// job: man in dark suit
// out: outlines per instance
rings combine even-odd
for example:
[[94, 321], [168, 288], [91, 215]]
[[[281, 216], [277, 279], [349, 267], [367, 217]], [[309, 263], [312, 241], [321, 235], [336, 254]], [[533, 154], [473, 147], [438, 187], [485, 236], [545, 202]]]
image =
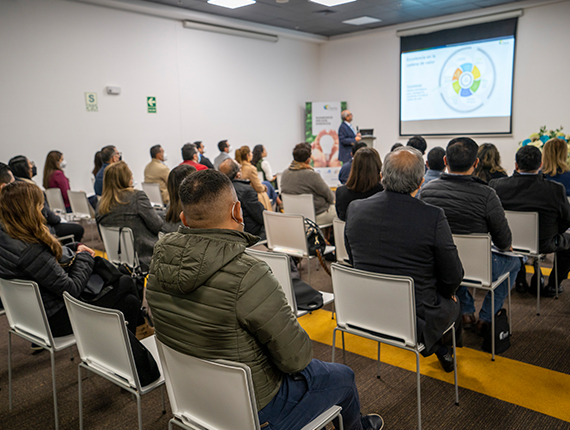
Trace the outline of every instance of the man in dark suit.
[[244, 227], [245, 232], [261, 237], [262, 239], [266, 239], [263, 216], [264, 206], [259, 200], [257, 194], [250, 184], [250, 181], [241, 179], [241, 166], [231, 158], [223, 161], [220, 165], [218, 170], [229, 178], [232, 182], [243, 211]]
[[353, 118], [352, 112], [345, 110], [341, 112], [341, 117], [344, 122], [340, 125], [338, 133], [340, 146], [338, 160], [344, 163], [351, 160], [351, 149], [353, 145], [361, 140], [361, 134], [357, 131], [351, 123]]
[[202, 141], [197, 141], [193, 143], [196, 147], [199, 153], [199, 163], [206, 166], [208, 169], [212, 169], [215, 167], [212, 163], [208, 158], [204, 156], [205, 150], [204, 146]]
[[[570, 234], [565, 232], [570, 226], [570, 205], [567, 199], [564, 186], [557, 182], [546, 180], [539, 171], [542, 165], [542, 157], [539, 149], [528, 144], [516, 153], [515, 173], [510, 177], [491, 180], [489, 184], [497, 193], [505, 210], [539, 213], [539, 252], [544, 253], [556, 252], [558, 278], [560, 282], [568, 277], [570, 269]], [[555, 276], [552, 272], [546, 287], [541, 291], [541, 295], [551, 297], [555, 296]], [[562, 286], [558, 285], [559, 292], [562, 292]]]
[[436, 353], [446, 373], [453, 370], [452, 348], [447, 348], [451, 339], [442, 342], [443, 332], [455, 321], [458, 337], [461, 337], [460, 316], [460, 306], [454, 294], [463, 277], [463, 270], [444, 211], [414, 198], [424, 179], [424, 161], [419, 151], [408, 147], [401, 147], [387, 155], [382, 168], [382, 181], [385, 191], [363, 200], [354, 200], [348, 207], [345, 234], [346, 247], [351, 262], [355, 268], [379, 273], [409, 276], [414, 279], [418, 336], [426, 348], [422, 354], [429, 355]]

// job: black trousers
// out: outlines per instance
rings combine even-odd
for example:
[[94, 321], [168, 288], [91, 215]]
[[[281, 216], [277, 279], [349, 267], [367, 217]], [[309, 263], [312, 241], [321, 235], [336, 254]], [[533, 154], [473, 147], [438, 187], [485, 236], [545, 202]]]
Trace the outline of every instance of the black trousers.
[[56, 236], [61, 237], [71, 235], [75, 236], [72, 242], [80, 242], [84, 234], [84, 228], [80, 224], [68, 222], [69, 223], [60, 223], [53, 226]]
[[[558, 280], [559, 284], [568, 277], [570, 270], [570, 234], [566, 233], [557, 236], [557, 248], [556, 252], [557, 262], [557, 268]], [[553, 270], [549, 277], [548, 282], [548, 286], [555, 286], [555, 274]]]

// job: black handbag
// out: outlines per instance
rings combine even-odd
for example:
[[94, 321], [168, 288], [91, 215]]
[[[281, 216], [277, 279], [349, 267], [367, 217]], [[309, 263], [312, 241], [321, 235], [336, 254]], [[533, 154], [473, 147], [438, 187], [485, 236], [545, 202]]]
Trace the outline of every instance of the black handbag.
[[[495, 353], [502, 353], [509, 349], [511, 345], [510, 340], [510, 329], [506, 310], [504, 308], [499, 310], [495, 316]], [[484, 336], [482, 347], [483, 350], [490, 353], [492, 352], [492, 329], [489, 327]]]
[[305, 218], [304, 221], [309, 254], [309, 255], [313, 256], [317, 256], [321, 265], [327, 274], [331, 275], [330, 271], [323, 258], [324, 254], [327, 244], [326, 240], [320, 228], [316, 223], [309, 219]]

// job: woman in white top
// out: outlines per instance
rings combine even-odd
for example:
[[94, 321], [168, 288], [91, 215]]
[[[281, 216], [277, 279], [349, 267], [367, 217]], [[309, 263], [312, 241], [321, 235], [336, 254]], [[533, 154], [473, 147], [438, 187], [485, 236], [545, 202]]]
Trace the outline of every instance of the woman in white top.
[[[267, 182], [273, 183], [276, 178], [272, 171], [271, 167], [269, 163], [265, 158], [267, 156], [267, 152], [263, 145], [256, 145], [253, 149], [253, 157], [251, 163], [254, 167], [255, 166], [258, 172], [262, 172], [264, 177], [264, 181], [269, 181]], [[275, 187], [275, 183], [271, 185]]]

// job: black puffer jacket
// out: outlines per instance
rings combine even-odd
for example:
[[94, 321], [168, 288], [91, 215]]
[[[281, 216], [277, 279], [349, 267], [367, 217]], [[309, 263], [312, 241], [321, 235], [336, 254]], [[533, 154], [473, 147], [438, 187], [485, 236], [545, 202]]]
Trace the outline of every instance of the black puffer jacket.
[[444, 173], [437, 179], [430, 182], [422, 188], [420, 199], [428, 203], [444, 209], [452, 234], [490, 233], [493, 243], [501, 250], [506, 250], [511, 246], [512, 236], [502, 205], [495, 191], [478, 178], [470, 175], [452, 175]]
[[63, 293], [67, 291], [77, 299], [84, 289], [93, 270], [94, 259], [90, 254], [83, 252], [76, 254], [75, 260], [67, 272], [62, 268], [47, 245], [36, 243], [27, 243], [20, 240], [14, 239], [7, 234], [0, 224], [0, 278], [30, 280], [34, 281], [38, 284], [47, 316], [50, 317], [64, 307]]

